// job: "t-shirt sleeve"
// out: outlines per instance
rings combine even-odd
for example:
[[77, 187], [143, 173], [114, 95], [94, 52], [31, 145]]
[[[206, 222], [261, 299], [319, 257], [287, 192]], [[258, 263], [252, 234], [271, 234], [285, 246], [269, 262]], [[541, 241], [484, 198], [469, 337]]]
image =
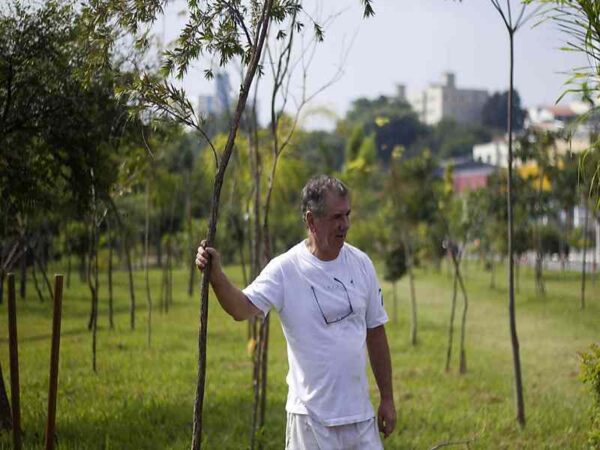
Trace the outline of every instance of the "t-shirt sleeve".
[[272, 307], [279, 312], [283, 305], [283, 295], [284, 289], [283, 282], [283, 278], [280, 261], [276, 258], [269, 262], [254, 281], [243, 290], [247, 298], [266, 315]]
[[366, 324], [369, 329], [377, 327], [384, 324], [389, 320], [383, 304], [383, 295], [381, 287], [378, 281], [375, 269], [370, 259], [365, 255], [366, 262], [365, 262], [368, 278], [369, 292], [366, 310]]

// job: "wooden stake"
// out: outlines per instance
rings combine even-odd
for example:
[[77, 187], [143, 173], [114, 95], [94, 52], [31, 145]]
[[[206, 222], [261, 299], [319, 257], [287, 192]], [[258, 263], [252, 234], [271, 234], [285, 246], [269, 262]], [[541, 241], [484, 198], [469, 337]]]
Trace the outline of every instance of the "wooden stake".
[[10, 373], [12, 410], [13, 432], [13, 446], [15, 450], [20, 450], [22, 445], [21, 440], [20, 411], [20, 393], [19, 378], [18, 355], [17, 326], [16, 320], [15, 283], [15, 278], [13, 273], [8, 273], [8, 308], [9, 330]]
[[61, 323], [62, 300], [63, 294], [63, 275], [55, 274], [54, 301], [52, 339], [49, 388], [48, 407], [48, 412], [45, 437], [45, 450], [53, 450], [55, 441], [55, 425], [56, 413], [57, 393], [60, 343]]

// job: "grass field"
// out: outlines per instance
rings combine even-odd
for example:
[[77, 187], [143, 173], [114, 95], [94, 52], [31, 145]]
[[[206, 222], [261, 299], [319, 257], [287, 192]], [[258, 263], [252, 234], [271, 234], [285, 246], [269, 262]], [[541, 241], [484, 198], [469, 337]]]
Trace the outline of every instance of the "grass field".
[[[600, 341], [600, 278], [594, 285], [588, 280], [587, 309], [579, 310], [579, 275], [572, 273], [546, 272], [547, 294], [543, 299], [534, 295], [532, 274], [524, 269], [517, 298], [517, 321], [521, 348], [527, 426], [521, 431], [514, 420], [512, 357], [510, 347], [504, 272], [498, 271], [497, 289], [489, 289], [489, 275], [470, 263], [465, 277], [470, 300], [467, 337], [468, 373], [458, 375], [458, 346], [454, 351], [453, 371], [445, 374], [444, 367], [452, 283], [445, 270], [436, 273], [432, 270], [417, 272], [419, 343], [415, 348], [409, 344], [409, 308], [407, 279], [398, 284], [398, 321], [386, 325], [393, 357], [395, 398], [399, 414], [398, 428], [385, 443], [385, 449], [427, 449], [445, 441], [468, 441], [468, 449], [585, 449], [591, 399], [589, 389], [578, 380], [579, 366], [577, 352], [586, 350], [591, 343]], [[198, 294], [188, 299], [186, 270], [174, 272], [174, 303], [167, 315], [158, 311], [160, 271], [151, 273], [155, 287], [151, 346], [147, 346], [147, 313], [142, 272], [136, 274], [137, 329], [129, 330], [127, 282], [125, 272], [116, 273], [116, 328], [108, 329], [105, 283], [101, 288], [97, 373], [92, 372], [92, 338], [86, 327], [89, 310], [89, 290], [74, 277], [64, 297], [57, 421], [58, 449], [189, 449], [195, 384], [197, 372]], [[246, 324], [229, 320], [212, 297], [209, 315], [208, 366], [204, 414], [205, 422], [204, 449], [247, 449], [251, 408], [251, 362], [246, 351]], [[42, 449], [47, 403], [51, 323], [51, 305], [39, 301], [31, 284], [25, 301], [17, 300], [22, 415], [25, 449]], [[283, 335], [274, 315], [270, 356], [267, 425], [261, 437], [267, 449], [283, 449], [287, 363]], [[6, 301], [0, 307], [0, 360], [7, 385], [9, 380]], [[12, 449], [10, 435], [0, 436], [0, 449]], [[385, 284], [386, 304], [391, 318], [391, 285]], [[233, 267], [228, 272], [239, 281], [240, 271]], [[376, 389], [371, 390], [376, 403]]]

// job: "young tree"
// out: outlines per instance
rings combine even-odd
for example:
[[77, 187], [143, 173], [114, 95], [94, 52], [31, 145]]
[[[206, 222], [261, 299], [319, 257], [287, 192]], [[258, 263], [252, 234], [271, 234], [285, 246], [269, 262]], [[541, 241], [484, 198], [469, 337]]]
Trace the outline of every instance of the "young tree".
[[499, 0], [490, 0], [491, 4], [499, 14], [506, 28], [509, 39], [509, 88], [507, 116], [508, 148], [508, 171], [507, 192], [508, 228], [507, 232], [509, 268], [508, 273], [509, 305], [509, 319], [513, 360], [515, 388], [515, 397], [517, 420], [522, 428], [525, 424], [525, 413], [523, 395], [522, 376], [519, 345], [516, 326], [514, 283], [513, 236], [514, 232], [513, 213], [513, 122], [514, 64], [514, 35], [521, 27], [535, 12], [526, 15], [526, 5], [521, 5], [518, 14], [513, 16], [511, 1], [507, 0], [506, 9], [502, 7]]
[[569, 249], [568, 240], [573, 228], [573, 211], [579, 200], [578, 177], [578, 158], [573, 152], [568, 152], [560, 157], [552, 185], [552, 196], [557, 202], [557, 206], [561, 212], [562, 218], [560, 221], [561, 232], [559, 245], [560, 247], [559, 251], [561, 263], [561, 270], [565, 270], [568, 259]]
[[[545, 287], [543, 277], [543, 266], [545, 253], [542, 247], [542, 221], [548, 218], [551, 213], [550, 198], [551, 187], [558, 162], [556, 143], [559, 138], [558, 133], [530, 128], [519, 140], [517, 155], [524, 163], [533, 164], [527, 174], [522, 173], [526, 178], [529, 196], [529, 216], [533, 224], [533, 240], [536, 252], [535, 271], [535, 280], [536, 290], [539, 295], [545, 295]], [[523, 167], [522, 172], [527, 168]]]
[[437, 181], [435, 175], [435, 164], [429, 151], [420, 156], [405, 160], [401, 160], [401, 151], [394, 151], [392, 155], [389, 174], [384, 190], [386, 199], [390, 202], [391, 220], [396, 226], [397, 230], [396, 242], [402, 245], [406, 253], [406, 262], [411, 297], [411, 323], [410, 340], [412, 345], [417, 345], [417, 302], [415, 290], [414, 267], [415, 269], [418, 229], [420, 224], [432, 222], [437, 204]]
[[111, 225], [111, 221], [107, 214], [105, 224], [106, 222], [106, 244], [108, 248], [107, 276], [108, 286], [108, 314], [109, 326], [111, 330], [114, 329], [114, 306], [113, 283], [113, 257], [114, 243]]
[[461, 263], [467, 247], [472, 239], [472, 235], [476, 233], [489, 218], [486, 213], [487, 197], [482, 190], [475, 191], [458, 195], [453, 188], [453, 169], [450, 165], [446, 170], [444, 178], [444, 189], [438, 200], [440, 221], [444, 224], [446, 235], [444, 241], [444, 246], [447, 252], [447, 256], [452, 264], [454, 275], [453, 292], [449, 325], [447, 354], [445, 370], [449, 372], [452, 352], [454, 322], [456, 305], [457, 288], [460, 287], [463, 298], [463, 308], [461, 320], [460, 351], [459, 373], [464, 374], [467, 370], [465, 341], [466, 335], [466, 324], [469, 301], [461, 269]]
[[397, 324], [397, 300], [396, 283], [407, 273], [406, 258], [406, 253], [403, 246], [400, 245], [388, 252], [385, 259], [385, 268], [384, 279], [391, 282], [392, 286], [393, 322]]
[[95, 181], [92, 170], [91, 203], [87, 219], [89, 234], [88, 268], [87, 273], [88, 286], [91, 294], [91, 306], [90, 323], [89, 327], [92, 332], [92, 368], [95, 373], [97, 370], [97, 340], [98, 318], [99, 282], [98, 252], [99, 228], [104, 216], [99, 210], [98, 198], [95, 185]]

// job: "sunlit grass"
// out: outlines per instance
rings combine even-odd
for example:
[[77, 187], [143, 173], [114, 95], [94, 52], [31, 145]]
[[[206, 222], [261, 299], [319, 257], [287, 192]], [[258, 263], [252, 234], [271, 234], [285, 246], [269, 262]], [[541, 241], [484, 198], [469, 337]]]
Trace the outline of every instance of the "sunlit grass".
[[[469, 261], [466, 280], [470, 303], [467, 337], [468, 374], [458, 375], [458, 331], [456, 327], [452, 372], [444, 372], [452, 282], [445, 271], [418, 271], [416, 283], [419, 321], [418, 347], [409, 346], [409, 287], [406, 279], [398, 283], [398, 321], [387, 326], [393, 358], [395, 393], [399, 416], [398, 429], [385, 445], [389, 449], [428, 448], [445, 441], [469, 441], [469, 448], [584, 448], [589, 420], [590, 393], [578, 378], [577, 352], [600, 340], [600, 281], [588, 279], [586, 311], [579, 308], [579, 278], [577, 274], [547, 273], [547, 297], [536, 297], [531, 272], [523, 269], [517, 299], [517, 321], [521, 346], [527, 426], [521, 431], [514, 418], [512, 356], [509, 339], [507, 296], [504, 269], [497, 271], [497, 289], [489, 289], [490, 275]], [[98, 372], [92, 372], [91, 333], [86, 330], [89, 311], [89, 289], [74, 276], [64, 298], [57, 422], [58, 449], [189, 449], [197, 369], [198, 295], [187, 297], [187, 270], [174, 272], [174, 303], [167, 314], [159, 312], [160, 271], [152, 272], [154, 310], [151, 346], [147, 345], [145, 292], [142, 273], [136, 273], [137, 325], [134, 331], [129, 330], [127, 275], [123, 272], [116, 273], [115, 300], [115, 330], [108, 329], [106, 284], [102, 284], [98, 341]], [[204, 414], [205, 449], [241, 449], [247, 447], [251, 410], [251, 362], [246, 351], [246, 323], [237, 323], [228, 318], [212, 300], [209, 314], [208, 367]], [[39, 302], [31, 284], [25, 301], [18, 300], [22, 419], [25, 448], [36, 449], [43, 445], [50, 352], [51, 306]], [[262, 436], [266, 449], [284, 448], [286, 373], [285, 343], [276, 316], [274, 316], [270, 356], [267, 425]], [[9, 385], [6, 304], [0, 307], [0, 360], [6, 381]], [[388, 310], [391, 317], [391, 285], [383, 286]], [[0, 437], [0, 448], [11, 448], [10, 435]], [[229, 273], [240, 280], [241, 272], [234, 267]], [[459, 296], [457, 321], [459, 325], [462, 302]], [[377, 393], [372, 382], [373, 400], [377, 402]]]

